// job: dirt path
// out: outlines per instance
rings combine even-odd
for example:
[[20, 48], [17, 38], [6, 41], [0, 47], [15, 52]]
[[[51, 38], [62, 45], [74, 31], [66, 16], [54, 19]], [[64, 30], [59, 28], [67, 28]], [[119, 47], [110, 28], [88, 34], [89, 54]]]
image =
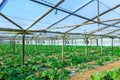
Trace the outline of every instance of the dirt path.
[[70, 78], [70, 80], [90, 80], [91, 73], [92, 75], [94, 72], [98, 72], [103, 70], [107, 71], [114, 68], [118, 66], [120, 66], [120, 60], [103, 66], [101, 66], [97, 68], [90, 70], [87, 71], [82, 74], [78, 74]]

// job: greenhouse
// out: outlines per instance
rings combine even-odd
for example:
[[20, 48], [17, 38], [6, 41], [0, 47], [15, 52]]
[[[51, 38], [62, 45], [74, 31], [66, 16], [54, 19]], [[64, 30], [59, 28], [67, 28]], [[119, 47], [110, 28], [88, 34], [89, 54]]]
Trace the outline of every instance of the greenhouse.
[[0, 0], [0, 80], [120, 80], [120, 22], [120, 0]]

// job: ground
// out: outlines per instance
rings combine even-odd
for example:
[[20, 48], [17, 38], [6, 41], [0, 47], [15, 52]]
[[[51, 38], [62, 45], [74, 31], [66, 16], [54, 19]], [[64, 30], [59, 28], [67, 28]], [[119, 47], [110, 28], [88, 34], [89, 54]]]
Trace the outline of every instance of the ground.
[[97, 68], [90, 70], [86, 71], [82, 74], [79, 74], [79, 73], [74, 76], [69, 79], [71, 80], [90, 80], [90, 76], [95, 72], [98, 72], [103, 70], [107, 71], [113, 69], [118, 66], [120, 66], [120, 60], [118, 60], [118, 61], [104, 65], [105, 66], [101, 66]]

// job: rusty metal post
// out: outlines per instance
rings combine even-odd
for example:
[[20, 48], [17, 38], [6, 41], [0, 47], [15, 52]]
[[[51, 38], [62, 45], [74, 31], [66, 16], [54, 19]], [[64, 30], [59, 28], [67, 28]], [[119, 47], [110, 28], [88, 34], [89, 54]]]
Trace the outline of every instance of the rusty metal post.
[[92, 37], [90, 40], [91, 47], [93, 45], [92, 42]]
[[88, 45], [89, 43], [88, 36], [85, 36], [85, 39], [86, 47], [85, 53], [87, 56], [88, 52]]
[[101, 38], [101, 54], [103, 54], [103, 38]]
[[24, 60], [25, 48], [25, 34], [23, 32], [22, 37], [22, 65], [24, 65]]
[[13, 50], [12, 39], [10, 37], [10, 54], [12, 55], [11, 60], [12, 62], [13, 58]]
[[48, 44], [50, 47], [50, 40], [48, 38]]
[[53, 39], [54, 43], [53, 41], [55, 47], [56, 43], [55, 39]]
[[73, 38], [72, 40], [72, 48], [73, 46]]
[[98, 40], [97, 38], [96, 40], [96, 46], [98, 46], [99, 45]]
[[13, 41], [13, 55], [15, 52], [15, 37], [17, 36], [14, 36]]
[[62, 38], [62, 60], [64, 60], [64, 53], [65, 41], [65, 35], [63, 35]]
[[112, 49], [112, 55], [113, 53], [113, 48], [114, 50], [113, 44], [114, 46], [113, 37], [112, 39], [111, 45]]
[[37, 53], [37, 37], [35, 40], [36, 41], [35, 44], [36, 42], [35, 47], [35, 53]]
[[120, 37], [119, 39], [119, 49], [120, 47]]
[[88, 53], [88, 43], [86, 43], [86, 56]]
[[11, 49], [10, 53], [14, 52], [13, 51], [12, 46], [12, 39], [10, 39], [10, 51]]
[[77, 39], [75, 39], [75, 50], [77, 47]]

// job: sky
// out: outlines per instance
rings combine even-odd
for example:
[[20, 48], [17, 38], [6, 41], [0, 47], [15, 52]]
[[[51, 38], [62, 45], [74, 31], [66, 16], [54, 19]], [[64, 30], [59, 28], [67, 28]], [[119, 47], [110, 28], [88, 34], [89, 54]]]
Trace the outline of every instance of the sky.
[[[50, 9], [50, 8], [40, 4], [38, 4], [29, 0], [8, 0], [8, 1], [5, 6], [4, 6], [0, 12], [2, 13], [15, 22], [21, 26], [25, 29], [35, 20], [39, 17], [43, 15], [44, 13]], [[34, 30], [41, 30], [46, 28], [50, 25], [61, 19], [68, 14], [57, 10], [57, 14], [55, 14], [56, 10], [53, 10], [52, 12], [41, 20], [31, 28], [29, 29]], [[90, 4], [80, 10], [75, 13], [76, 14], [83, 16], [90, 19], [91, 18], [97, 15], [98, 15], [97, 2], [96, 0], [93, 0]], [[87, 2], [92, 0], [65, 0], [64, 2], [59, 5], [59, 7], [61, 7], [71, 12], [80, 7], [80, 6], [85, 4]], [[52, 28], [65, 26], [69, 26], [80, 24], [86, 20], [72, 15], [71, 16], [67, 18], [63, 21], [53, 26]], [[120, 0], [98, 0], [102, 3], [99, 3], [99, 13], [101, 13], [119, 4], [120, 4]], [[99, 25], [98, 27], [98, 24], [93, 24], [89, 25], [84, 25], [70, 32], [84, 33], [92, 31], [101, 27], [104, 27], [104, 25]], [[108, 13], [100, 17], [100, 20], [108, 20], [113, 19], [120, 18], [120, 7], [116, 9], [115, 10]], [[0, 27], [9, 28], [19, 29], [19, 28], [12, 24], [1, 16], [0, 17]], [[60, 1], [58, 0], [38, 0], [36, 1], [44, 2], [46, 1], [51, 3], [54, 4], [55, 4]], [[54, 29], [50, 31], [55, 31], [64, 32], [72, 28], [70, 27], [69, 28], [61, 29]], [[114, 27], [110, 28], [105, 29], [105, 31], [99, 32], [96, 34], [102, 34], [103, 32], [108, 31], [115, 29]], [[112, 22], [105, 22], [108, 24], [114, 23]], [[120, 23], [116, 25], [120, 26]], [[0, 0], [1, 3], [2, 0]], [[95, 20], [96, 22], [96, 19]]]

